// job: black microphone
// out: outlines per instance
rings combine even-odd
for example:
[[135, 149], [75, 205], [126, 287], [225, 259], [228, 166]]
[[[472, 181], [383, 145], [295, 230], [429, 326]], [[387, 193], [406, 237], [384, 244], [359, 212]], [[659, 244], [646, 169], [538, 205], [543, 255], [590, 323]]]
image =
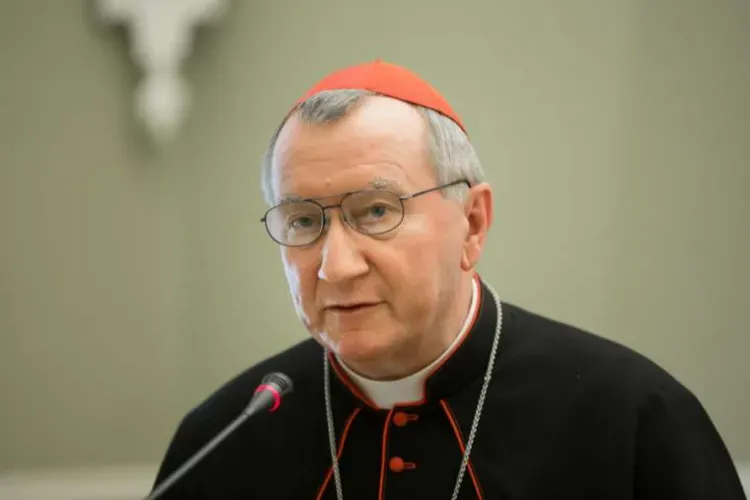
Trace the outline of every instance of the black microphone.
[[279, 408], [282, 397], [293, 390], [293, 384], [290, 378], [284, 374], [276, 372], [266, 375], [261, 382], [248, 405], [239, 416], [207, 444], [198, 451], [178, 469], [171, 474], [152, 491], [144, 500], [154, 500], [160, 497], [175, 483], [180, 479], [250, 417], [262, 411], [267, 410], [272, 413]]

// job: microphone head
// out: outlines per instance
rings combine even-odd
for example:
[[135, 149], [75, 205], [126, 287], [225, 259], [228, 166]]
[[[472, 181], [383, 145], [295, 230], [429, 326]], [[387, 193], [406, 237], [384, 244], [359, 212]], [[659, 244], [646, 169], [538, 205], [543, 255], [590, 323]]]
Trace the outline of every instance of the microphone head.
[[288, 376], [280, 372], [274, 372], [266, 375], [262, 380], [261, 384], [272, 387], [282, 396], [293, 391], [293, 382]]
[[283, 373], [275, 372], [264, 376], [260, 384], [255, 391], [249, 404], [246, 408], [243, 413], [248, 416], [266, 409], [271, 412], [276, 411], [280, 406], [282, 397], [292, 391], [293, 387], [291, 379]]

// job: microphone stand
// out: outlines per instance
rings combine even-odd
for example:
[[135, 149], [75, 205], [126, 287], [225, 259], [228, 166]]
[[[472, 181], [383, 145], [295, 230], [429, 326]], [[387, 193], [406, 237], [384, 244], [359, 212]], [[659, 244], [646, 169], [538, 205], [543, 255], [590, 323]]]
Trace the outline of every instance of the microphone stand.
[[250, 417], [266, 409], [272, 412], [279, 408], [281, 397], [285, 394], [292, 391], [293, 387], [292, 381], [285, 375], [281, 373], [273, 373], [266, 376], [256, 390], [250, 402], [243, 412], [210, 441], [201, 448], [194, 455], [159, 484], [144, 500], [155, 500], [161, 497], [169, 488], [186, 474], [199, 462], [240, 426]]
[[252, 415], [244, 412], [225, 428], [207, 444], [202, 447], [202, 448], [166, 479], [157, 486], [145, 500], [154, 500], [158, 498], [176, 482], [180, 479], [194, 466], [213, 450], [228, 436], [246, 421]]

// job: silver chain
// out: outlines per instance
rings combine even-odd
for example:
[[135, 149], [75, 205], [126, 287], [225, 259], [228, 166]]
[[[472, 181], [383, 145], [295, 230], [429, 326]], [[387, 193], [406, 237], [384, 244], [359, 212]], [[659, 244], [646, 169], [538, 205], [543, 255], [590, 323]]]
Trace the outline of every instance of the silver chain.
[[332, 468], [335, 482], [335, 486], [338, 500], [343, 500], [342, 486], [337, 456], [335, 432], [330, 392], [330, 383], [328, 353], [328, 349], [324, 349], [324, 385], [325, 389], [324, 393], [328, 428], [329, 446], [332, 459]]
[[[490, 384], [502, 329], [502, 322], [503, 318], [501, 304], [497, 294], [491, 286], [485, 284], [492, 295], [495, 303], [497, 314], [496, 328], [488, 362], [474, 417], [454, 488], [451, 500], [457, 500], [465, 473], [469, 463], [470, 455], [479, 424], [488, 388]], [[328, 429], [329, 444], [332, 461], [332, 467], [337, 497], [338, 500], [343, 500], [340, 472], [337, 455], [336, 441], [330, 391], [330, 370], [328, 358], [328, 350], [324, 349], [324, 392]]]

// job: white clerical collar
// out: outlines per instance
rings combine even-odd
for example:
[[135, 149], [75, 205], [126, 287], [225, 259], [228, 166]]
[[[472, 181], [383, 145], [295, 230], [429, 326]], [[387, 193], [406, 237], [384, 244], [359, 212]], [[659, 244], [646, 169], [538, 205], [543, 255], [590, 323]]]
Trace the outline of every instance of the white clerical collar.
[[470, 305], [468, 313], [461, 329], [449, 348], [445, 350], [441, 356], [426, 367], [418, 372], [399, 380], [387, 381], [379, 381], [366, 378], [356, 373], [349, 368], [338, 358], [339, 363], [349, 377], [372, 403], [380, 408], [389, 409], [399, 403], [410, 403], [422, 401], [424, 384], [426, 379], [461, 343], [471, 328], [479, 302], [479, 284], [477, 276], [472, 281], [472, 292]]

